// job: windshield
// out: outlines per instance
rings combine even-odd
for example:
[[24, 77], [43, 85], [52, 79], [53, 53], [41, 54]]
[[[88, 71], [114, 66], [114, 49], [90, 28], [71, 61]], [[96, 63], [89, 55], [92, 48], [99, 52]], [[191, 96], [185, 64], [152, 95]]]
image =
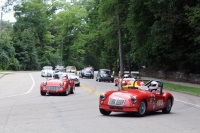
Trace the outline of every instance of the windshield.
[[147, 86], [143, 85], [145, 86], [140, 86], [139, 89], [144, 90], [149, 90], [148, 87], [149, 86]]
[[100, 73], [103, 74], [111, 74], [111, 71], [109, 70], [101, 70]]
[[63, 66], [56, 66], [57, 69], [63, 69], [65, 67]]
[[54, 68], [52, 67], [43, 67], [43, 70], [52, 70]]
[[66, 75], [62, 75], [61, 78], [62, 79], [66, 80], [64, 79], [66, 79]]
[[68, 66], [67, 69], [69, 70], [70, 69], [75, 70], [75, 67], [73, 66]]

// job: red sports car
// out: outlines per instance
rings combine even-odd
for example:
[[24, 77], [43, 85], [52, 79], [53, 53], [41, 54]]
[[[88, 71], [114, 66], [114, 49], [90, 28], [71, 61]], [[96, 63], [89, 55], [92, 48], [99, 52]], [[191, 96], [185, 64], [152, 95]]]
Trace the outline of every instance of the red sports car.
[[107, 91], [100, 95], [99, 104], [99, 109], [102, 115], [108, 115], [112, 112], [136, 112], [139, 116], [143, 116], [148, 112], [162, 110], [163, 113], [170, 113], [174, 101], [174, 97], [168, 92], [163, 92], [163, 83], [160, 81], [153, 81], [151, 80], [144, 85], [138, 88], [139, 89], [119, 90], [115, 90]]
[[115, 86], [117, 86], [121, 88], [123, 90], [131, 89], [140, 87], [141, 86], [144, 84], [144, 81], [140, 80], [134, 78], [130, 75], [125, 74], [123, 77], [124, 78], [118, 78], [120, 77], [115, 78]]
[[40, 92], [42, 96], [46, 95], [47, 93], [50, 94], [62, 94], [67, 96], [69, 94], [73, 94], [75, 89], [75, 84], [73, 80], [68, 79], [68, 75], [66, 74], [60, 75], [60, 78], [58, 74], [55, 74], [53, 79], [50, 79], [46, 81], [41, 83], [40, 86]]

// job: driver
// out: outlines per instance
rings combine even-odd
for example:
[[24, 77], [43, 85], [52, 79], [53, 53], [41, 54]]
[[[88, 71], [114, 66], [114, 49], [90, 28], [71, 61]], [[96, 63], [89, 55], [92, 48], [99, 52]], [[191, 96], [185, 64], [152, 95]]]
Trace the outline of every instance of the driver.
[[150, 83], [149, 90], [152, 92], [157, 90], [159, 86], [158, 87], [158, 82], [154, 81], [153, 81]]
[[124, 78], [128, 78], [128, 74], [126, 74], [125, 73]]

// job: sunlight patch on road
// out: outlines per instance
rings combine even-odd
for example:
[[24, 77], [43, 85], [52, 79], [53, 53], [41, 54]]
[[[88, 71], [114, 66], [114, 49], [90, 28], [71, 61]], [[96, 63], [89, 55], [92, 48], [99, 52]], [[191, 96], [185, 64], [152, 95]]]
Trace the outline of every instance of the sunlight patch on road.
[[86, 90], [98, 96], [101, 94], [101, 93], [94, 90], [81, 84], [81, 87]]

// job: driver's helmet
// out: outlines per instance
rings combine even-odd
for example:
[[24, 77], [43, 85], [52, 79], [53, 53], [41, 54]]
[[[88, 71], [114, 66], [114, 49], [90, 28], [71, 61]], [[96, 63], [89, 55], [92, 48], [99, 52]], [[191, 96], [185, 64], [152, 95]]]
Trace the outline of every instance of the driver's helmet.
[[125, 73], [124, 78], [128, 78], [129, 77], [127, 73], [126, 75]]
[[154, 81], [152, 81], [149, 87], [150, 90], [157, 90], [158, 88], [158, 82]]

